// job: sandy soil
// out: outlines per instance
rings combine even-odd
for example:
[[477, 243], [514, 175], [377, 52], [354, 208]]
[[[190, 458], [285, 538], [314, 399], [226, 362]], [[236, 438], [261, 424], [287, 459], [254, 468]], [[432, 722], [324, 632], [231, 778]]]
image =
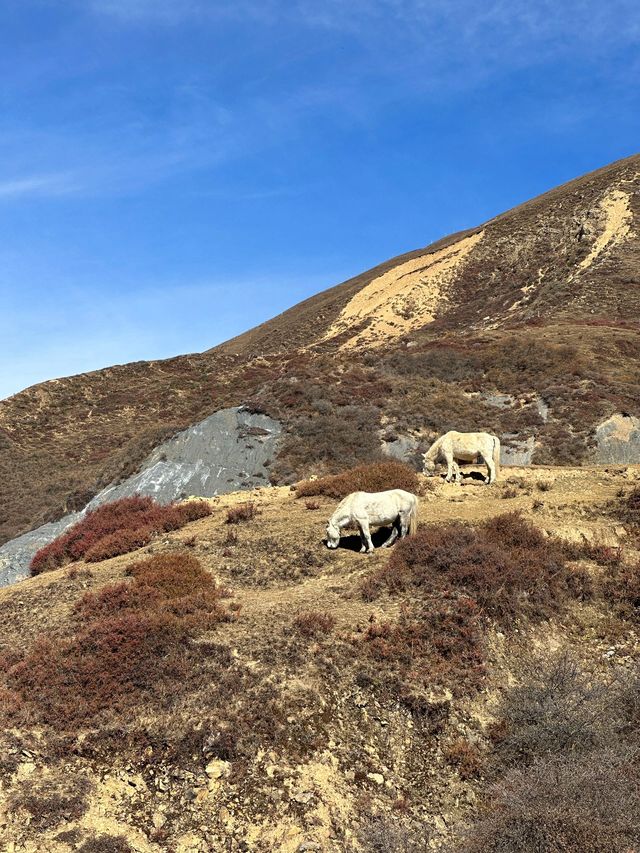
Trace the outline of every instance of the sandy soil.
[[447, 286], [465, 262], [471, 252], [481, 242], [484, 232], [481, 231], [435, 252], [421, 256], [391, 269], [360, 290], [345, 307], [336, 321], [321, 340], [327, 340], [365, 321], [369, 321], [366, 328], [349, 339], [341, 348], [346, 350], [361, 345], [377, 346], [432, 321], [441, 301], [445, 299]]

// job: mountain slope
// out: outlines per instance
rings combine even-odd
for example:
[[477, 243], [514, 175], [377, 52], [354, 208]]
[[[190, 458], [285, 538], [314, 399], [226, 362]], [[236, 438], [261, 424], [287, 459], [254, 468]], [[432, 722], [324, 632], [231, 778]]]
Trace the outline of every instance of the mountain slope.
[[[638, 679], [637, 523], [640, 465], [623, 470], [545, 468], [512, 470], [509, 482], [488, 489], [470, 477], [463, 486], [423, 480], [419, 533], [399, 546], [362, 556], [349, 536], [335, 552], [318, 541], [335, 501], [322, 495], [312, 502], [299, 499], [287, 488], [253, 490], [254, 518], [231, 526], [226, 520], [248, 497], [239, 492], [211, 500], [212, 515], [156, 539], [140, 551], [96, 563], [78, 562], [0, 590], [0, 693], [2, 697], [0, 843], [1, 849], [59, 853], [206, 853], [216, 851], [372, 853], [432, 849], [468, 851], [458, 840], [465, 824], [492, 819], [501, 843], [484, 844], [481, 832], [472, 850], [554, 850], [622, 853], [638, 847], [637, 749]], [[137, 597], [139, 572], [146, 572], [144, 595]], [[169, 610], [158, 610], [165, 595], [173, 595]], [[492, 539], [473, 540], [485, 526]], [[408, 574], [407, 556], [418, 572]]]
[[534, 461], [576, 463], [592, 458], [596, 426], [615, 412], [640, 416], [640, 237], [640, 156], [634, 156], [565, 184], [482, 225], [398, 257], [303, 302], [270, 321], [207, 352], [160, 361], [133, 363], [37, 385], [0, 403], [0, 542], [82, 505], [103, 486], [133, 472], [149, 451], [168, 435], [225, 407], [246, 403], [281, 420], [288, 435], [272, 468], [272, 478], [284, 482], [313, 471], [332, 470], [386, 450], [419, 450], [435, 432], [452, 427], [494, 429], [508, 442], [528, 441], [535, 447]]

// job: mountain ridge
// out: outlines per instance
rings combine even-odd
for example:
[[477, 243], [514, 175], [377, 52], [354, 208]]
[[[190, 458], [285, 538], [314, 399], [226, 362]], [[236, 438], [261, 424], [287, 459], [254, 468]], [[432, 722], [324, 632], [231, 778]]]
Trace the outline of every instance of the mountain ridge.
[[[278, 483], [365, 459], [381, 451], [381, 438], [393, 432], [409, 437], [417, 450], [434, 433], [449, 426], [490, 427], [503, 434], [535, 439], [538, 461], [570, 463], [591, 461], [596, 425], [617, 411], [637, 416], [640, 312], [638, 222], [640, 218], [640, 155], [633, 155], [558, 186], [485, 222], [389, 260], [301, 302], [268, 321], [209, 350], [163, 360], [139, 361], [38, 384], [0, 402], [0, 542], [83, 505], [101, 488], [134, 472], [141, 459], [165, 438], [223, 408], [246, 403], [281, 420], [288, 436], [272, 472]], [[529, 400], [535, 395], [552, 404], [549, 423], [535, 419]], [[509, 394], [515, 404], [502, 412], [485, 404], [484, 398], [494, 392]], [[429, 268], [426, 283], [417, 268], [404, 282], [399, 271], [422, 257]], [[449, 263], [457, 245], [481, 233], [461, 263]], [[317, 437], [337, 430], [335, 449]]]

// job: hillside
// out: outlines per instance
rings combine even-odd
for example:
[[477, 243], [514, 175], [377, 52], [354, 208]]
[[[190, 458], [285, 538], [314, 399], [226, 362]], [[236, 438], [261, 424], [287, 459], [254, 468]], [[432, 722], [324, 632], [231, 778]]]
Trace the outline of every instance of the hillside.
[[135, 472], [142, 459], [167, 436], [224, 408], [243, 404], [280, 420], [286, 433], [270, 471], [273, 482], [287, 483], [305, 474], [337, 469], [386, 451], [410, 457], [443, 429], [492, 429], [539, 464], [575, 464], [598, 460], [596, 427], [616, 412], [625, 417], [640, 415], [640, 292], [639, 279], [640, 157], [635, 156], [570, 182], [479, 226], [396, 258], [304, 302], [263, 325], [209, 351], [161, 361], [135, 363], [43, 383], [0, 402], [0, 542], [85, 505], [102, 488]]
[[[28, 853], [211, 853], [219, 851], [394, 853], [435, 849], [470, 852], [553, 850], [612, 853], [635, 849], [640, 838], [637, 765], [638, 673], [639, 466], [601, 468], [515, 468], [490, 490], [469, 476], [462, 487], [424, 479], [419, 534], [401, 546], [366, 557], [346, 547], [331, 553], [320, 542], [334, 499], [299, 499], [288, 488], [260, 489], [211, 499], [213, 514], [158, 538], [139, 552], [92, 564], [75, 563], [0, 591], [0, 689], [3, 715], [0, 837], [7, 850]], [[235, 525], [226, 521], [249, 497], [258, 512]]]

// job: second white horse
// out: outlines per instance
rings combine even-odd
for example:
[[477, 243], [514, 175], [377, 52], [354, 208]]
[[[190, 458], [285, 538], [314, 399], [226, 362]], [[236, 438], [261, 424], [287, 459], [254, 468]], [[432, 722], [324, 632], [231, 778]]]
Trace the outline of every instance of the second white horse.
[[485, 432], [471, 433], [462, 433], [454, 431], [449, 431], [435, 441], [423, 456], [425, 474], [433, 475], [437, 462], [443, 460], [447, 465], [446, 482], [459, 481], [460, 477], [460, 471], [456, 462], [475, 462], [481, 460], [487, 465], [488, 473], [485, 482], [488, 486], [496, 481], [500, 468], [500, 439], [496, 436]]

